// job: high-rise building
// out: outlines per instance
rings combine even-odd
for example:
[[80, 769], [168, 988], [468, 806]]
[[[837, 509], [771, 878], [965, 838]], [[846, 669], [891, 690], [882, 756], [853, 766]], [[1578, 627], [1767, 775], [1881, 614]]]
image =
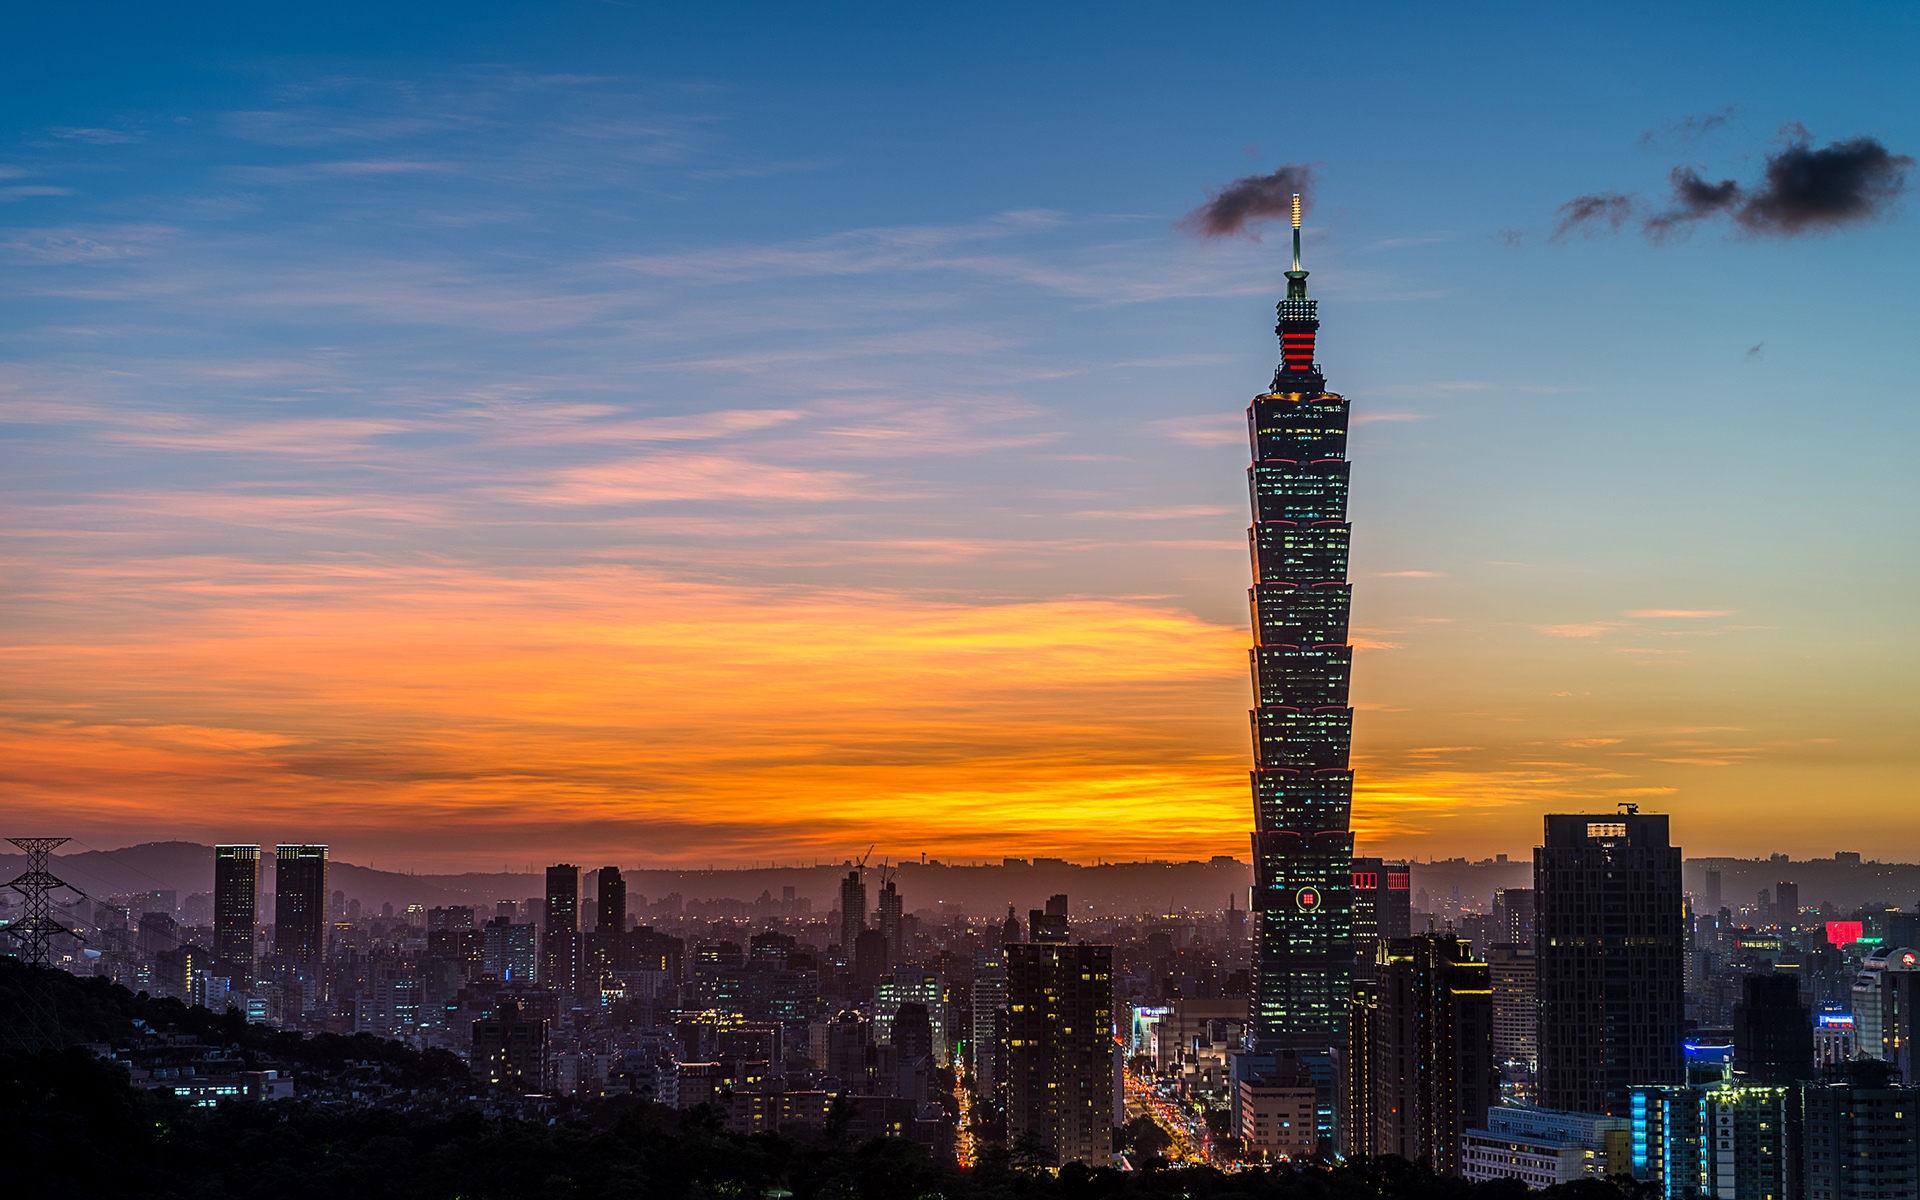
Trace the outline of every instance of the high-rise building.
[[580, 868], [572, 864], [558, 864], [546, 868], [545, 916], [542, 941], [540, 983], [544, 987], [568, 994], [578, 992], [581, 983], [580, 888]]
[[323, 960], [326, 950], [328, 847], [322, 844], [282, 844], [276, 846], [274, 939], [276, 957], [295, 964], [314, 964]]
[[1653, 1185], [1662, 1200], [1698, 1192], [1700, 1179], [1701, 1115], [1697, 1089], [1686, 1086], [1643, 1086], [1630, 1089], [1628, 1108], [1630, 1120], [1632, 1170], [1635, 1180]]
[[1488, 948], [1487, 956], [1493, 993], [1493, 1039], [1495, 1062], [1505, 1071], [1511, 1071], [1529, 1084], [1537, 1066], [1537, 974], [1533, 946], [1529, 943], [1525, 945], [1496, 944]]
[[1825, 1075], [1838, 1069], [1856, 1056], [1856, 1023], [1853, 1013], [1842, 1011], [1822, 1011], [1816, 1015], [1813, 1035], [1816, 1075]]
[[1920, 1084], [1920, 1078], [1915, 1077], [1912, 1056], [1916, 1032], [1914, 1003], [1920, 999], [1920, 951], [1904, 945], [1879, 950], [1867, 956], [1850, 990], [1857, 1048], [1861, 1056], [1893, 1063], [1910, 1084]]
[[886, 942], [888, 962], [895, 965], [901, 962], [901, 943], [903, 908], [895, 880], [887, 877], [882, 883], [877, 897], [876, 924]]
[[1683, 1047], [1685, 934], [1681, 882], [1681, 850], [1669, 842], [1667, 817], [1627, 809], [1619, 814], [1556, 814], [1545, 817], [1545, 845], [1535, 850], [1538, 1096], [1544, 1107], [1617, 1116], [1628, 1115], [1631, 1089], [1643, 1085], [1680, 1086], [1686, 1081]]
[[1727, 1081], [1696, 1087], [1633, 1087], [1630, 1094], [1633, 1177], [1662, 1200], [1691, 1200], [1697, 1196], [1729, 1200], [1784, 1200], [1789, 1190], [1789, 1109], [1794, 1093], [1788, 1087]]
[[540, 1091], [546, 1088], [549, 1063], [549, 1033], [547, 1020], [524, 1017], [517, 1002], [507, 1002], [490, 1016], [473, 1022], [470, 1060], [474, 1076], [483, 1083], [526, 1091]]
[[260, 846], [235, 844], [215, 846], [214, 899], [214, 955], [223, 968], [232, 972], [236, 983], [250, 981], [254, 974], [257, 955], [258, 899]]
[[861, 871], [857, 868], [848, 872], [840, 887], [841, 917], [841, 948], [848, 962], [853, 961], [859, 935], [866, 927], [866, 889]]
[[[1443, 1173], [1458, 1173], [1463, 1133], [1484, 1126], [1487, 1110], [1499, 1100], [1499, 1079], [1493, 1056], [1493, 997], [1488, 964], [1474, 959], [1469, 941], [1448, 935], [1428, 934], [1382, 940], [1378, 952], [1376, 1002], [1355, 1005], [1353, 1043], [1368, 1053], [1363, 1064], [1355, 1054], [1346, 1131], [1347, 1154], [1397, 1155], [1410, 1160], [1425, 1158]], [[1351, 1103], [1357, 1098], [1364, 1104], [1364, 1113]]]
[[1378, 939], [1385, 937], [1411, 936], [1411, 914], [1410, 871], [1408, 863], [1368, 857], [1353, 859], [1352, 932], [1356, 978], [1370, 978], [1378, 959]]
[[581, 936], [581, 992], [588, 994], [596, 993], [614, 973], [628, 966], [627, 886], [619, 867], [607, 865], [596, 872], [595, 924], [592, 932]]
[[1723, 906], [1723, 876], [1721, 870], [1709, 869], [1704, 874], [1703, 904], [1705, 913], [1710, 916], [1716, 915]]
[[903, 1004], [914, 1003], [924, 1006], [932, 1029], [929, 1050], [938, 1065], [945, 1065], [948, 1057], [946, 1031], [947, 1024], [946, 983], [940, 972], [910, 967], [896, 967], [876, 985], [871, 1011], [876, 1041], [894, 1044], [893, 1018]]
[[481, 932], [483, 973], [505, 983], [532, 984], [537, 978], [537, 941], [535, 925], [515, 923], [508, 917], [497, 917], [488, 922]]
[[857, 933], [850, 955], [855, 986], [863, 995], [877, 984], [879, 980], [891, 966], [887, 952], [885, 937], [878, 929], [864, 928]]
[[1497, 943], [1531, 948], [1534, 941], [1535, 915], [1535, 896], [1532, 889], [1510, 888], [1495, 889], [1493, 901], [1495, 931], [1493, 940]]
[[626, 929], [627, 913], [627, 886], [621, 871], [617, 866], [606, 866], [597, 871], [596, 917], [595, 932], [603, 934], [623, 935]]
[[1277, 314], [1282, 360], [1268, 391], [1255, 397], [1248, 411], [1253, 462], [1248, 471], [1254, 522], [1249, 532], [1254, 578], [1251, 599], [1255, 645], [1250, 655], [1256, 706], [1251, 715], [1255, 749], [1253, 858], [1257, 944], [1249, 1043], [1257, 1056], [1288, 1049], [1324, 1052], [1343, 1044], [1352, 970], [1352, 863], [1349, 678], [1352, 656], [1347, 630], [1352, 588], [1345, 578], [1351, 527], [1346, 518], [1348, 402], [1330, 391], [1314, 358], [1319, 321], [1300, 263], [1300, 207], [1294, 207], [1294, 264]]
[[1844, 1081], [1804, 1086], [1799, 1090], [1800, 1193], [1807, 1200], [1865, 1200], [1920, 1197], [1920, 1087], [1899, 1085], [1888, 1063], [1864, 1058], [1848, 1065]]
[[1005, 946], [988, 943], [974, 950], [971, 1019], [968, 1050], [975, 1081], [975, 1090], [982, 1095], [993, 1095], [1004, 1074], [1000, 1060], [999, 1035], [1004, 1028], [1008, 996], [1007, 964]]
[[176, 948], [182, 944], [178, 923], [170, 913], [154, 911], [141, 913], [137, 923], [136, 949], [141, 958], [150, 959], [159, 954]]
[[1110, 1164], [1115, 1123], [1112, 946], [1029, 942], [1006, 947], [1010, 1011], [1007, 1019], [1008, 1135], [1011, 1145], [1030, 1137], [1046, 1161], [1055, 1167], [1073, 1161], [1102, 1166]]
[[1734, 1006], [1732, 1067], [1734, 1074], [1747, 1083], [1787, 1085], [1814, 1077], [1815, 1056], [1811, 1010], [1800, 1001], [1798, 978], [1791, 974], [1749, 974], [1742, 979], [1742, 999]]
[[1909, 1086], [1920, 1086], [1920, 1020], [1920, 972], [1899, 972], [1886, 977], [1886, 990], [1883, 995], [1882, 1030], [1882, 1058], [1895, 1067], [1901, 1079]]
[[1069, 941], [1069, 921], [1068, 898], [1065, 894], [1056, 894], [1048, 898], [1044, 909], [1030, 910], [1029, 919], [1030, 940], [1034, 942], [1064, 943]]
[[1793, 881], [1781, 881], [1776, 884], [1775, 895], [1775, 921], [1784, 926], [1790, 926], [1798, 922], [1800, 912], [1798, 883]]

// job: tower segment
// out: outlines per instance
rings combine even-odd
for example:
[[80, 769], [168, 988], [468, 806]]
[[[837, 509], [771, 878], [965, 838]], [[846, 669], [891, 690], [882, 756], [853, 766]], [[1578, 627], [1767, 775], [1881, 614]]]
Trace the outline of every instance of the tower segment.
[[1349, 642], [1347, 400], [1329, 391], [1314, 357], [1319, 321], [1300, 260], [1301, 206], [1293, 197], [1293, 264], [1277, 318], [1282, 360], [1268, 391], [1255, 397], [1247, 411], [1253, 460], [1248, 471], [1252, 510], [1252, 676], [1254, 913], [1257, 941], [1250, 1048], [1257, 1055], [1323, 1055], [1344, 1045], [1352, 968], [1351, 710], [1348, 692], [1353, 652]]

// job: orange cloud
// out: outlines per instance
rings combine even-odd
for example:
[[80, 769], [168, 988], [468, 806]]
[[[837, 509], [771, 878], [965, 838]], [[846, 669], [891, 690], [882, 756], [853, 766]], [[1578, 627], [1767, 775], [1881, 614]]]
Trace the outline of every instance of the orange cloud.
[[613, 566], [508, 576], [444, 568], [268, 567], [214, 559], [102, 582], [100, 610], [120, 633], [13, 646], [6, 654], [13, 717], [0, 726], [0, 771], [19, 794], [94, 827], [165, 821], [205, 837], [343, 835], [347, 841], [428, 843], [456, 856], [484, 844], [578, 846], [585, 838], [632, 859], [700, 861], [732, 851], [837, 854], [862, 837], [906, 852], [1055, 851], [1161, 856], [1168, 834], [1211, 851], [1245, 842], [1244, 634], [1170, 609], [1096, 599], [963, 606], [883, 592], [718, 587]]

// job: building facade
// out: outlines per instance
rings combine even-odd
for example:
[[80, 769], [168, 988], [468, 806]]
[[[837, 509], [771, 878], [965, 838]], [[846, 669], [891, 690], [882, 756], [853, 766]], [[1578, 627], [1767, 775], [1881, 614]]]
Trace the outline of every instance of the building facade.
[[1901, 1086], [1888, 1065], [1873, 1059], [1851, 1063], [1843, 1081], [1805, 1085], [1798, 1091], [1800, 1147], [1797, 1157], [1800, 1170], [1799, 1194], [1807, 1200], [1876, 1200], [1920, 1196], [1920, 1087]]
[[841, 914], [840, 945], [847, 961], [853, 961], [859, 934], [866, 929], [866, 888], [861, 870], [857, 868], [848, 872], [840, 886], [840, 900]]
[[1316, 1152], [1318, 1137], [1317, 1111], [1319, 1091], [1310, 1073], [1302, 1072], [1291, 1079], [1271, 1075], [1258, 1080], [1240, 1080], [1236, 1098], [1239, 1126], [1245, 1131], [1241, 1140], [1246, 1151], [1274, 1159], [1309, 1158]]
[[1799, 979], [1793, 974], [1751, 974], [1742, 978], [1742, 998], [1734, 1008], [1732, 1073], [1749, 1083], [1788, 1084], [1813, 1078], [1815, 1057], [1812, 1010], [1800, 1002]]
[[258, 951], [257, 947], [260, 849], [259, 845], [217, 845], [215, 850], [214, 897], [214, 955], [224, 968], [233, 972], [237, 982], [244, 983], [253, 979]]
[[1789, 1117], [1795, 1091], [1789, 1087], [1728, 1081], [1697, 1087], [1635, 1087], [1630, 1094], [1633, 1175], [1663, 1200], [1688, 1200], [1699, 1196], [1720, 1200], [1786, 1200], [1791, 1187]]
[[1499, 1079], [1493, 1056], [1493, 997], [1488, 964], [1474, 959], [1469, 942], [1453, 936], [1430, 934], [1381, 940], [1375, 982], [1355, 990], [1373, 995], [1354, 1006], [1346, 1145], [1348, 1154], [1397, 1155], [1410, 1160], [1427, 1159], [1442, 1173], [1459, 1173], [1463, 1134], [1484, 1125], [1487, 1111], [1499, 1101]]
[[968, 1044], [968, 1059], [972, 1066], [976, 1093], [985, 1096], [994, 1095], [1003, 1075], [1000, 1041], [1005, 1025], [1008, 991], [1006, 951], [1003, 945], [990, 944], [976, 948], [973, 960], [972, 998]]
[[569, 995], [578, 991], [581, 983], [582, 951], [580, 925], [580, 868], [573, 864], [557, 864], [547, 868], [539, 982], [543, 986]]
[[1347, 518], [1347, 400], [1329, 391], [1314, 358], [1319, 321], [1299, 260], [1300, 208], [1295, 198], [1294, 268], [1287, 272], [1287, 297], [1278, 306], [1281, 363], [1268, 391], [1254, 398], [1248, 412], [1253, 461], [1248, 471], [1254, 522], [1249, 533], [1255, 584], [1250, 591], [1255, 645], [1250, 655], [1256, 706], [1251, 715], [1255, 750], [1252, 908], [1257, 939], [1249, 1049], [1264, 1056], [1286, 1049], [1325, 1052], [1343, 1045], [1353, 963], [1352, 925], [1351, 740], [1348, 550], [1351, 528]]
[[894, 879], [889, 878], [883, 880], [877, 896], [876, 919], [875, 923], [885, 940], [888, 964], [897, 964], [903, 961], [902, 954], [903, 902]]
[[1370, 978], [1377, 961], [1377, 941], [1383, 937], [1405, 937], [1411, 935], [1410, 865], [1403, 861], [1390, 861], [1379, 858], [1355, 858], [1353, 862], [1352, 932], [1356, 978]]
[[484, 1084], [531, 1092], [547, 1090], [550, 1055], [548, 1021], [523, 1016], [519, 1004], [508, 1002], [488, 1017], [473, 1022], [470, 1061], [475, 1078]]
[[1488, 947], [1487, 955], [1493, 992], [1495, 1061], [1509, 1078], [1520, 1077], [1530, 1083], [1537, 1068], [1537, 973], [1532, 944], [1523, 945], [1499, 944]]
[[1514, 1177], [1536, 1190], [1593, 1176], [1603, 1177], [1631, 1172], [1631, 1133], [1628, 1119], [1557, 1111], [1519, 1105], [1502, 1105], [1489, 1110], [1484, 1128], [1469, 1129], [1462, 1138], [1461, 1175], [1472, 1182]]
[[1111, 1164], [1115, 1095], [1112, 946], [1029, 942], [1006, 946], [1009, 998], [1007, 1025], [1007, 1127], [1010, 1146], [1028, 1139], [1054, 1167], [1074, 1160], [1099, 1167]]
[[1670, 845], [1667, 816], [1643, 814], [1629, 810], [1605, 815], [1556, 814], [1545, 817], [1545, 845], [1535, 851], [1538, 1102], [1549, 1108], [1620, 1116], [1628, 1114], [1632, 1090], [1639, 1086], [1682, 1086], [1686, 1081], [1683, 1050], [1685, 938], [1680, 848]]
[[1494, 941], [1505, 944], [1531, 947], [1535, 938], [1535, 897], [1532, 889], [1514, 888], [1499, 888], [1494, 891], [1493, 908], [1495, 929]]
[[328, 868], [328, 846], [320, 844], [280, 844], [275, 848], [275, 918], [274, 939], [276, 956], [286, 962], [299, 965], [317, 964], [324, 959], [326, 947], [326, 911]]
[[1869, 954], [1850, 989], [1858, 1054], [1901, 1065], [1903, 1048], [1908, 1054], [1903, 1072], [1909, 1084], [1920, 1084], [1911, 1073], [1911, 1049], [1914, 1032], [1913, 1002], [1916, 979], [1920, 979], [1920, 952], [1904, 944]]

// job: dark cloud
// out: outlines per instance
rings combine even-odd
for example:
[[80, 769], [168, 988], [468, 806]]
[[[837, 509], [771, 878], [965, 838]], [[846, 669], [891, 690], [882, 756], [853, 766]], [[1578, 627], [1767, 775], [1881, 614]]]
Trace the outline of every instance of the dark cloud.
[[1577, 197], [1559, 208], [1560, 221], [1551, 240], [1561, 241], [1578, 228], [1590, 235], [1596, 223], [1603, 223], [1616, 232], [1633, 213], [1634, 203], [1632, 196], [1618, 193], [1596, 193]]
[[[1717, 112], [1687, 117], [1664, 129], [1674, 140], [1681, 143], [1697, 141], [1729, 123], [1737, 111], [1735, 106], [1730, 105]], [[1642, 146], [1651, 147], [1663, 139], [1662, 134], [1649, 130], [1642, 134], [1640, 140]]]
[[1682, 137], [1690, 140], [1703, 137], [1729, 122], [1736, 112], [1734, 106], [1728, 106], [1719, 112], [1686, 118], [1680, 123], [1678, 131]]
[[1180, 220], [1179, 226], [1198, 237], [1213, 238], [1243, 234], [1256, 237], [1248, 227], [1254, 222], [1271, 219], [1291, 219], [1291, 197], [1296, 193], [1308, 197], [1313, 180], [1312, 168], [1304, 165], [1285, 165], [1268, 175], [1243, 177], [1218, 190], [1207, 202], [1190, 212]]
[[1673, 207], [1647, 218], [1642, 227], [1648, 236], [1658, 241], [1696, 221], [1733, 208], [1741, 200], [1742, 192], [1737, 182], [1730, 179], [1710, 184], [1692, 167], [1677, 167], [1670, 173]]
[[1906, 171], [1916, 163], [1911, 156], [1891, 154], [1876, 138], [1860, 137], [1815, 150], [1803, 136], [1767, 159], [1764, 186], [1749, 194], [1735, 215], [1740, 225], [1756, 234], [1790, 236], [1871, 221], [1883, 215], [1904, 188]]
[[[1904, 188], [1907, 171], [1916, 164], [1911, 156], [1891, 154], [1876, 138], [1859, 137], [1815, 149], [1805, 128], [1795, 123], [1782, 128], [1784, 147], [1766, 157], [1763, 181], [1755, 186], [1743, 186], [1731, 178], [1711, 183], [1696, 168], [1684, 166], [1671, 170], [1669, 206], [1643, 219], [1642, 230], [1655, 243], [1684, 232], [1701, 220], [1726, 214], [1749, 234], [1790, 237], [1869, 222], [1885, 215]], [[1619, 193], [1595, 193], [1578, 197], [1561, 206], [1554, 241], [1562, 240], [1576, 230], [1591, 236], [1602, 223], [1615, 232], [1636, 212], [1633, 196]]]

